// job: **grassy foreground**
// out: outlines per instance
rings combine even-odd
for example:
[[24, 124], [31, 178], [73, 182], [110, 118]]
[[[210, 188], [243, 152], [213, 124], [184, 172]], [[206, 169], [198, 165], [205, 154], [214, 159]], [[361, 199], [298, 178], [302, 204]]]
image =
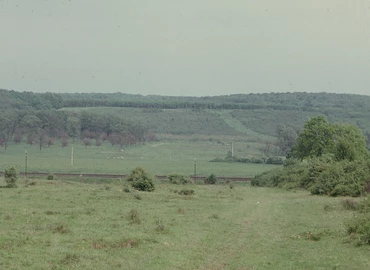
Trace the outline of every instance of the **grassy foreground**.
[[[288, 192], [280, 189], [254, 188], [246, 184], [222, 184], [213, 186], [197, 185], [181, 186], [157, 183], [155, 192], [149, 193], [133, 191], [125, 192], [125, 183], [96, 184], [57, 180], [36, 180], [34, 184], [25, 188], [24, 180], [19, 180], [19, 187], [14, 189], [0, 188], [0, 269], [7, 269], [366, 269], [370, 269], [369, 246], [356, 247], [345, 242], [344, 222], [353, 216], [353, 212], [342, 209], [340, 203], [343, 198], [316, 197], [304, 192]], [[189, 196], [179, 195], [180, 189], [193, 189], [195, 194]]]

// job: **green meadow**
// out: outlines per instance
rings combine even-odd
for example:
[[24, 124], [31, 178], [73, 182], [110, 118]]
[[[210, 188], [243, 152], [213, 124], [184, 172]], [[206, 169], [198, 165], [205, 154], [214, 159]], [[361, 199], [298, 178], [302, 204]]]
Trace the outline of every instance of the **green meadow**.
[[[128, 174], [130, 170], [138, 166], [143, 167], [153, 174], [158, 175], [167, 175], [173, 172], [181, 173], [189, 176], [194, 174], [194, 159], [196, 159], [196, 172], [198, 176], [207, 176], [212, 173], [219, 176], [249, 177], [275, 167], [275, 165], [235, 163], [217, 163], [209, 161], [217, 157], [225, 157], [231, 146], [230, 142], [221, 142], [217, 140], [183, 139], [169, 137], [158, 142], [153, 142], [142, 145], [136, 145], [121, 149], [116, 145], [112, 147], [109, 142], [103, 143], [101, 147], [91, 146], [86, 147], [78, 140], [73, 146], [73, 167], [72, 163], [72, 143], [68, 147], [62, 148], [58, 142], [53, 146], [40, 149], [37, 145], [30, 146], [24, 143], [20, 144], [10, 144], [6, 152], [2, 147], [0, 151], [0, 162], [2, 171], [10, 166], [15, 166], [18, 171], [23, 172], [26, 165], [25, 154], [27, 150], [27, 172], [65, 173], [101, 173]], [[260, 156], [259, 144], [247, 142], [234, 142], [234, 149], [235, 155], [242, 156]]]
[[[370, 269], [369, 246], [358, 247], [348, 242], [344, 225], [355, 213], [343, 208], [341, 202], [344, 198], [314, 197], [303, 190], [294, 192], [269, 188], [255, 188], [246, 184], [190, 185], [182, 186], [169, 184], [165, 182], [156, 182], [156, 190], [150, 193], [134, 191], [121, 180], [107, 184], [93, 184], [88, 182], [38, 179], [26, 182], [22, 179], [18, 181], [18, 188], [0, 188], [0, 269], [7, 269], [366, 269]], [[179, 195], [182, 189], [194, 190], [194, 195]]]

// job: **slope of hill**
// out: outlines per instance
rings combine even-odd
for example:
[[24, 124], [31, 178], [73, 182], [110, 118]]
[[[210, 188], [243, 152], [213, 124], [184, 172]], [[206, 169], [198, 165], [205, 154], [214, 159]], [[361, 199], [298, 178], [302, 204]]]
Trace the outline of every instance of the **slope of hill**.
[[270, 136], [276, 136], [276, 128], [278, 124], [288, 125], [297, 131], [301, 129], [305, 121], [314, 115], [325, 115], [330, 122], [349, 122], [357, 125], [366, 133], [370, 133], [370, 96], [342, 94], [316, 93], [280, 93], [258, 94], [243, 94], [208, 97], [195, 97], [147, 96], [117, 93], [65, 93], [61, 94], [49, 93], [37, 94], [39, 93], [0, 90], [0, 110], [8, 110], [17, 109], [56, 110], [62, 108], [65, 113], [78, 112], [82, 107], [86, 111], [96, 112], [100, 114], [111, 114], [137, 122], [145, 126], [155, 133], [186, 134], [201, 134], [208, 135], [212, 134], [225, 135], [262, 134]]

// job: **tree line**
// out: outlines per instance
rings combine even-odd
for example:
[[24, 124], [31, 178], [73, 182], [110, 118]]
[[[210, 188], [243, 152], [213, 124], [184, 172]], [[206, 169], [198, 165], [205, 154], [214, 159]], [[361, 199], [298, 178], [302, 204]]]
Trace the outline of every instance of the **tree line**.
[[86, 147], [93, 144], [100, 146], [102, 142], [109, 141], [113, 146], [118, 145], [122, 147], [135, 144], [140, 144], [151, 138], [148, 134], [148, 129], [139, 123], [135, 123], [121, 115], [104, 115], [88, 112], [72, 113], [61, 110], [38, 110], [28, 109], [22, 110], [16, 109], [0, 110], [0, 144], [6, 150], [10, 142], [19, 143], [25, 142], [30, 145], [37, 145], [41, 151], [43, 147], [54, 145], [59, 139], [62, 147], [67, 147], [70, 138], [73, 142], [77, 139], [81, 140]]
[[331, 108], [348, 110], [352, 109], [356, 111], [360, 110], [370, 112], [370, 96], [343, 94], [319, 93], [274, 93], [252, 94], [239, 94], [219, 96], [191, 97], [182, 96], [178, 97], [174, 96], [147, 95], [149, 96], [120, 93], [46, 93], [18, 92], [11, 90], [0, 89], [0, 108], [4, 109], [8, 108], [21, 109], [27, 108], [40, 109], [58, 109], [64, 107], [95, 107], [99, 106], [110, 107], [158, 108], [167, 109], [187, 108], [200, 109], [244, 109], [242, 110], [257, 109], [290, 110], [317, 111], [322, 111]]

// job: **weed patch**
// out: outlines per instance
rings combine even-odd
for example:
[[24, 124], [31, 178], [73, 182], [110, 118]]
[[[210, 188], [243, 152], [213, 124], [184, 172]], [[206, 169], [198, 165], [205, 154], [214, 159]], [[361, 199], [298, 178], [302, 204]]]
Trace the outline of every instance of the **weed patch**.
[[117, 241], [97, 240], [92, 241], [91, 246], [94, 249], [113, 249], [130, 248], [134, 248], [138, 246], [140, 241], [137, 239], [122, 239], [124, 240]]
[[70, 233], [70, 230], [63, 224], [57, 224], [53, 226], [51, 226], [51, 231], [55, 234], [65, 234]]
[[360, 204], [356, 201], [353, 199], [345, 199], [341, 201], [341, 206], [342, 204], [343, 209], [348, 210], [353, 210], [351, 211], [359, 210], [360, 206]]
[[302, 239], [312, 241], [319, 241], [321, 238], [321, 234], [319, 233], [305, 232], [300, 234], [294, 235], [293, 236], [292, 234], [291, 239]]
[[131, 224], [140, 224], [141, 222], [140, 216], [138, 211], [136, 209], [132, 209], [128, 212], [127, 217], [128, 221], [129, 220]]
[[46, 211], [45, 214], [48, 215], [56, 215], [60, 214], [60, 212], [54, 211]]
[[182, 189], [179, 193], [178, 191], [178, 194], [183, 195], [188, 195], [186, 196], [193, 195], [194, 194], [194, 190], [183, 189], [183, 191]]
[[159, 219], [159, 220], [156, 221], [156, 225], [155, 230], [157, 233], [167, 233], [169, 232], [168, 228], [164, 225], [163, 221]]
[[80, 261], [79, 256], [75, 254], [67, 254], [61, 261], [60, 259], [60, 264], [64, 265], [68, 265], [72, 264], [77, 263]]

